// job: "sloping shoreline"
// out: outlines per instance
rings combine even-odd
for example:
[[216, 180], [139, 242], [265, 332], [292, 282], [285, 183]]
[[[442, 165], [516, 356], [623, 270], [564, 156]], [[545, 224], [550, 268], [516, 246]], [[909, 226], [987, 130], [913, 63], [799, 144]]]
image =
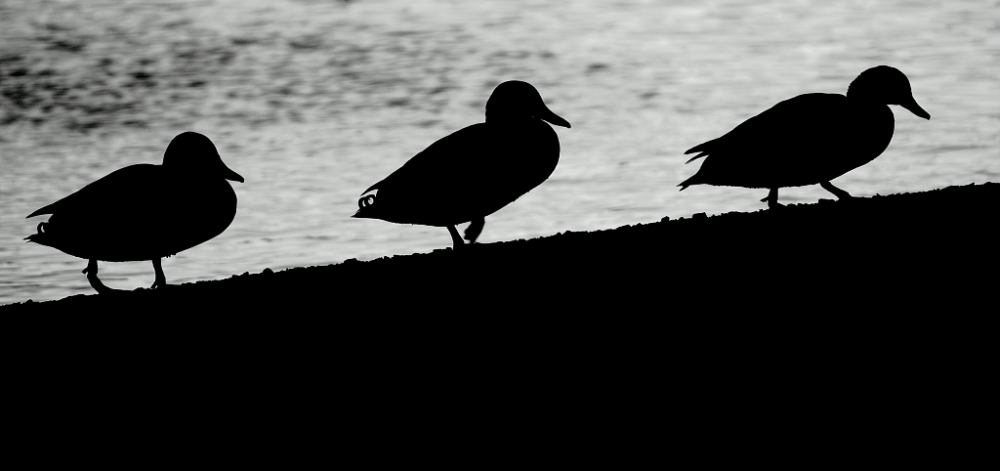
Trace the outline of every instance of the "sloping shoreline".
[[997, 283], [997, 223], [1000, 218], [1000, 183], [986, 183], [921, 192], [788, 206], [782, 209], [677, 219], [592, 232], [568, 232], [542, 238], [476, 245], [460, 251], [445, 249], [426, 254], [387, 257], [365, 262], [349, 260], [340, 264], [234, 276], [227, 279], [178, 285], [155, 291], [144, 289], [110, 295], [77, 295], [50, 302], [28, 302], [2, 306], [6, 313], [119, 311], [140, 314], [156, 312], [238, 313], [265, 310], [301, 313], [321, 311], [336, 312], [347, 307], [361, 315], [429, 309], [456, 313], [512, 309], [516, 312], [649, 309], [661, 304], [684, 309], [808, 309], [810, 297], [819, 305], [922, 306], [921, 297], [963, 296], [956, 303], [971, 301], [981, 294], [975, 288]]
[[145, 443], [161, 432], [166, 443], [202, 434], [212, 447], [233, 441], [233, 456], [261, 460], [245, 448], [281, 449], [282, 464], [308, 449], [328, 451], [332, 441], [379, 461], [390, 455], [411, 461], [424, 455], [385, 448], [395, 436], [432, 453], [452, 453], [455, 441], [436, 429], [446, 427], [480, 445], [485, 441], [520, 450], [525, 436], [548, 449], [563, 440], [567, 457], [596, 462], [591, 449], [609, 451], [612, 467], [647, 452], [655, 459], [684, 462], [671, 454], [678, 446], [693, 453], [692, 462], [780, 460], [820, 459], [889, 446], [905, 457], [915, 444], [945, 451], [949, 464], [954, 458], [949, 440], [961, 451], [984, 444], [982, 412], [993, 399], [987, 383], [993, 370], [998, 254], [995, 248], [1000, 184], [990, 183], [916, 193], [686, 219], [478, 246], [459, 252], [451, 250], [257, 274], [108, 296], [78, 295], [55, 301], [3, 306], [3, 333], [12, 414], [23, 414], [31, 445], [52, 448], [41, 437], [54, 427], [81, 425], [89, 437], [107, 438], [93, 423], [147, 423], [150, 431], [125, 424], [121, 429]]

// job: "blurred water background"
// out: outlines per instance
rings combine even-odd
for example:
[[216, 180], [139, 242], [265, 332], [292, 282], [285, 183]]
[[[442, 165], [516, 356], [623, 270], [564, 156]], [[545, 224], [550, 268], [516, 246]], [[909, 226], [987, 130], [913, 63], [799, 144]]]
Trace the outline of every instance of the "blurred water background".
[[[162, 262], [169, 282], [180, 283], [247, 273], [427, 251], [451, 246], [446, 229], [351, 219], [359, 193], [440, 137], [483, 119], [484, 103], [497, 83], [514, 78], [534, 83], [552, 110], [572, 122], [572, 129], [556, 128], [563, 146], [560, 164], [548, 182], [487, 219], [482, 243], [607, 228], [687, 216], [762, 209], [765, 190], [695, 186], [679, 194], [677, 184], [697, 170], [698, 164], [685, 165], [685, 149], [717, 136], [781, 100], [806, 92], [842, 93], [858, 72], [880, 63], [896, 66], [910, 77], [915, 98], [933, 117], [927, 122], [895, 106], [896, 134], [888, 150], [877, 160], [834, 181], [855, 196], [914, 191], [1000, 179], [1000, 3], [993, 1], [829, 1], [821, 0], [572, 1], [268, 0], [0, 0], [0, 303], [53, 299], [92, 291], [82, 273], [86, 261], [23, 240], [45, 217], [25, 219], [26, 215], [125, 165], [159, 161], [172, 136], [191, 129], [211, 137], [228, 165], [246, 178], [246, 184], [234, 184], [239, 200], [237, 218], [223, 235]], [[112, 287], [129, 289], [153, 283], [151, 263], [101, 263], [101, 277]], [[783, 203], [807, 202], [833, 197], [816, 186], [781, 191]], [[881, 244], [877, 234], [858, 234]]]

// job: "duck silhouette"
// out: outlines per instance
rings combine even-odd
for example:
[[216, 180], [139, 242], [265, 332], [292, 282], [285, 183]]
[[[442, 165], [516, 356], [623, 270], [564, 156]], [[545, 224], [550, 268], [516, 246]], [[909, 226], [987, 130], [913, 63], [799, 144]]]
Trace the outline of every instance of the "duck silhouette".
[[497, 86], [486, 103], [486, 122], [471, 125], [442, 138], [414, 156], [401, 167], [363, 192], [358, 211], [352, 217], [378, 219], [396, 223], [447, 227], [457, 250], [465, 244], [454, 226], [471, 221], [464, 234], [469, 243], [474, 243], [484, 227], [486, 217], [501, 209], [546, 180], [553, 172], [558, 162], [560, 147], [557, 134], [546, 122], [569, 128], [571, 124], [548, 109], [535, 87], [524, 81], [506, 81]]
[[864, 71], [850, 84], [846, 95], [813, 93], [801, 95], [779, 103], [771, 108], [745, 121], [723, 136], [690, 148], [685, 154], [698, 153], [686, 163], [707, 157], [696, 174], [679, 185], [682, 191], [691, 185], [702, 184], [770, 189], [765, 199], [770, 208], [783, 206], [777, 202], [779, 188], [818, 184], [841, 199], [851, 198], [851, 194], [832, 185], [830, 181], [876, 158], [887, 148], [893, 135], [895, 118], [887, 105], [899, 105], [920, 117], [930, 120], [930, 115], [914, 101], [907, 77], [896, 68], [881, 65]]
[[71, 255], [89, 260], [87, 268], [83, 270], [92, 286], [100, 293], [115, 291], [105, 286], [98, 278], [97, 261], [122, 262], [151, 260], [156, 274], [152, 288], [167, 286], [160, 259], [170, 256], [209, 240], [224, 231], [235, 218], [237, 201], [235, 193], [227, 180], [243, 182], [243, 178], [225, 165], [211, 140], [197, 132], [185, 132], [175, 137], [169, 144], [164, 154], [162, 165], [134, 164], [117, 170], [60, 200], [34, 211], [27, 218], [51, 213], [49, 220], [38, 225], [37, 233], [25, 238], [32, 242], [53, 247]]

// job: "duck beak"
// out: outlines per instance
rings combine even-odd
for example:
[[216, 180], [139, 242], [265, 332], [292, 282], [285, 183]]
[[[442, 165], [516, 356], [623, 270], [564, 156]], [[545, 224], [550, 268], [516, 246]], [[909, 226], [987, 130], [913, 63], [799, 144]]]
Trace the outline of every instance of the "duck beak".
[[223, 178], [232, 181], [236, 181], [240, 183], [244, 183], [244, 179], [243, 177], [227, 167], [224, 166], [222, 174]]
[[557, 115], [542, 104], [542, 108], [541, 112], [536, 115], [536, 117], [552, 124], [568, 128], [572, 128], [571, 127], [570, 123], [561, 117]]
[[914, 114], [922, 118], [929, 120], [930, 118], [930, 114], [920, 107], [915, 100], [911, 97], [910, 97], [899, 105], [910, 111]]

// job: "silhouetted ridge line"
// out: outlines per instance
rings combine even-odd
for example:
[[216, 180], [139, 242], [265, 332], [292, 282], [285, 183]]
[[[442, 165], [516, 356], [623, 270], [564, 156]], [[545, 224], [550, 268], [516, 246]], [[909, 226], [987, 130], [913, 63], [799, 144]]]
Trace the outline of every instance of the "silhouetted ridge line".
[[[924, 192], [789, 205], [784, 211], [761, 211], [675, 219], [591, 232], [568, 232], [541, 238], [484, 244], [471, 251], [438, 250], [427, 254], [400, 255], [362, 262], [351, 260], [335, 265], [292, 269], [174, 286], [169, 290], [138, 290], [111, 297], [79, 295], [57, 301], [19, 307], [67, 309], [147, 310], [175, 315], [193, 306], [235, 313], [280, 313], [384, 324], [388, 317], [429, 319], [441, 316], [464, 322], [485, 322], [501, 312], [504, 317], [526, 315], [570, 326], [578, 316], [608, 318], [623, 316], [674, 320], [780, 312], [795, 313], [796, 318], [811, 319], [834, 309], [836, 317], [921, 312], [942, 308], [955, 309], [988, 298], [993, 292], [1000, 255], [995, 249], [996, 208], [1000, 206], [1000, 183], [987, 183]], [[365, 303], [365, 313], [337, 314], [342, 303]]]

